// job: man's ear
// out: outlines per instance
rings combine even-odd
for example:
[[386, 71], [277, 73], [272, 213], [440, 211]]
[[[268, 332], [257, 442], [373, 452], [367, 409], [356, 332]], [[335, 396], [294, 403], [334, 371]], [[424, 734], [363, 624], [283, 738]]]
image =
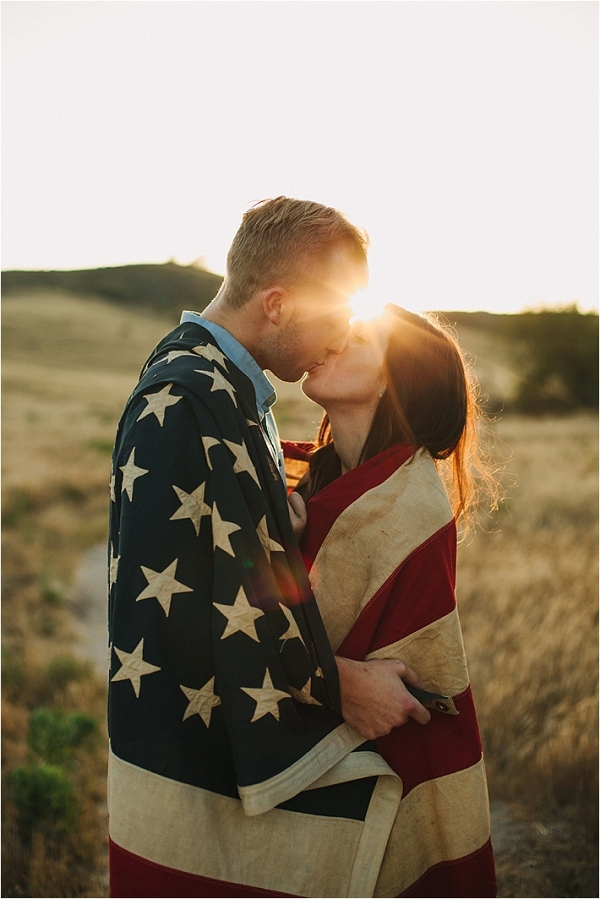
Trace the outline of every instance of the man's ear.
[[265, 316], [270, 323], [279, 327], [287, 324], [293, 312], [294, 306], [293, 301], [288, 290], [279, 286], [275, 286], [265, 291], [263, 295], [262, 303]]

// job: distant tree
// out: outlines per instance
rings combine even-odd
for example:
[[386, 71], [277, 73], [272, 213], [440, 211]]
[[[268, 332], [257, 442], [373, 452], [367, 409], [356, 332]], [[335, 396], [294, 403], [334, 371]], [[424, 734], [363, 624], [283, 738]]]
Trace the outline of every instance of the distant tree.
[[520, 388], [516, 399], [507, 408], [529, 414], [566, 411], [578, 408], [597, 409], [599, 400], [598, 379], [599, 354], [598, 349], [599, 321], [597, 313], [582, 314], [574, 304], [565, 308], [509, 315], [505, 314], [450, 312], [443, 313], [444, 318], [457, 328], [459, 336], [461, 327], [467, 327], [490, 333], [503, 340], [513, 357], [515, 368], [520, 373]]
[[581, 314], [574, 305], [563, 310], [546, 310], [505, 317], [503, 330], [508, 337], [526, 341], [528, 357], [525, 361], [526, 378], [523, 382], [517, 403], [520, 410], [529, 412], [542, 411], [546, 409], [598, 408], [599, 393], [598, 376], [598, 314]]

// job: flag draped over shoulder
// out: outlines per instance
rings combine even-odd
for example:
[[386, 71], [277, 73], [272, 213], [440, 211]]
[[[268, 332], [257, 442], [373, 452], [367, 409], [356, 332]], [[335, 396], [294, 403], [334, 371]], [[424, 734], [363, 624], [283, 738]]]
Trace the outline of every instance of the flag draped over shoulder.
[[[375, 742], [379, 752], [403, 781], [403, 795], [374, 892], [374, 896], [479, 897], [496, 895], [487, 790], [480, 738], [467, 670], [455, 600], [456, 528], [446, 493], [429, 453], [396, 445], [337, 479], [309, 500], [303, 550], [317, 602], [335, 653], [355, 660], [399, 658], [418, 673], [428, 690], [453, 697], [454, 715], [433, 711], [430, 723], [423, 726], [411, 720]], [[303, 445], [284, 446], [285, 453], [294, 457], [297, 469]]]
[[109, 551], [109, 730], [110, 734], [109, 809], [112, 896], [371, 896], [401, 795], [401, 782], [378, 753], [341, 719], [336, 665], [290, 525], [285, 492], [261, 431], [251, 382], [221, 352], [207, 331], [192, 323], [181, 325], [158, 345], [129, 401], [120, 422], [113, 459]]

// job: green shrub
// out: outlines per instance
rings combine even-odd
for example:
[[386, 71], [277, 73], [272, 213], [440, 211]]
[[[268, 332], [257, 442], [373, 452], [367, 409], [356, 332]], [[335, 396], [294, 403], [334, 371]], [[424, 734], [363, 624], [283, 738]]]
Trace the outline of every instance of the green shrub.
[[2, 648], [1, 654], [2, 660], [2, 665], [1, 670], [3, 687], [13, 690], [19, 690], [23, 688], [26, 678], [26, 673], [25, 662], [22, 653], [17, 650], [12, 649]]
[[58, 832], [72, 830], [76, 822], [78, 810], [74, 787], [65, 771], [58, 767], [41, 762], [17, 767], [10, 773], [9, 778], [18, 812], [18, 824], [24, 831], [29, 832], [34, 828], [46, 831]]
[[62, 606], [64, 602], [64, 598], [61, 592], [57, 587], [49, 578], [47, 572], [44, 572], [41, 577], [40, 582], [40, 588], [42, 600], [49, 606], [54, 607], [58, 607]]
[[65, 483], [61, 485], [60, 492], [62, 499], [76, 505], [80, 505], [85, 502], [86, 496], [85, 492], [81, 488], [70, 483]]
[[71, 682], [78, 682], [84, 680], [90, 676], [92, 672], [92, 667], [89, 662], [80, 660], [69, 653], [65, 653], [56, 656], [52, 659], [47, 668], [46, 675], [47, 679], [54, 688], [63, 689]]
[[40, 708], [33, 711], [30, 715], [29, 721], [28, 744], [30, 749], [50, 765], [68, 765], [72, 758], [73, 752], [87, 740], [98, 732], [98, 726], [96, 720], [91, 716], [85, 713], [67, 713], [59, 708], [52, 709]]
[[2, 526], [8, 528], [14, 528], [18, 526], [23, 518], [32, 510], [33, 504], [30, 496], [26, 491], [19, 489], [14, 489], [10, 494], [3, 506], [2, 515]]

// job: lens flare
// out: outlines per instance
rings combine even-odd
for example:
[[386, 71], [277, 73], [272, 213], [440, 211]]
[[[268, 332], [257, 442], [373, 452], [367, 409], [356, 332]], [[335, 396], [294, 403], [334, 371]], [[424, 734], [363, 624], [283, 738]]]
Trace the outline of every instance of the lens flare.
[[359, 291], [353, 296], [350, 304], [353, 316], [352, 320], [367, 322], [382, 315], [387, 304], [391, 302], [401, 306], [419, 315], [423, 315], [423, 308], [417, 308], [415, 303], [404, 300], [398, 295], [399, 291], [395, 285], [391, 287], [384, 281], [375, 285], [372, 280], [369, 287]]
[[353, 315], [353, 320], [369, 321], [383, 313], [385, 305], [389, 300], [383, 292], [377, 292], [372, 289], [366, 290], [358, 291], [353, 297], [351, 303], [351, 307]]

